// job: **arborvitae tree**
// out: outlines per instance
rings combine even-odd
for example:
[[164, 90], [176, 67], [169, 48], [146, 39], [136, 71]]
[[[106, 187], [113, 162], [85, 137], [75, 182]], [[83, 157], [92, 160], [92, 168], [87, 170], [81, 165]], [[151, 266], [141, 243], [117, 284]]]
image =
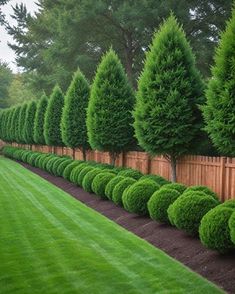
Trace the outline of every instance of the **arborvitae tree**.
[[215, 57], [215, 64], [212, 70], [212, 77], [208, 84], [208, 88], [206, 92], [207, 102], [203, 109], [204, 116], [206, 123], [206, 129], [215, 147], [224, 155], [235, 156], [235, 78], [235, 9], [234, 9], [230, 20], [227, 24], [226, 30], [222, 33], [220, 43], [217, 49]]
[[19, 104], [16, 108], [16, 110], [14, 116], [15, 116], [14, 119], [14, 134], [15, 142], [20, 143], [19, 132], [19, 119], [20, 115], [21, 107]]
[[64, 99], [63, 94], [59, 86], [57, 84], [54, 88], [49, 100], [45, 115], [44, 128], [44, 136], [46, 144], [52, 146], [63, 146], [61, 131], [60, 127], [62, 114], [62, 111], [64, 103]]
[[134, 95], [122, 65], [115, 52], [111, 49], [103, 58], [99, 66], [92, 86], [91, 95], [88, 107], [87, 120], [88, 136], [91, 147], [101, 151], [107, 151], [111, 154], [112, 164], [115, 164], [115, 159], [120, 152], [130, 149], [134, 142], [134, 131], [132, 126], [133, 120], [131, 113], [134, 105]]
[[19, 117], [17, 117], [19, 113], [17, 105], [15, 108], [14, 106], [14, 110], [12, 118], [11, 127], [11, 138], [12, 142], [17, 142], [16, 134], [15, 129], [16, 131], [16, 126], [17, 118]]
[[19, 141], [21, 144], [25, 144], [26, 142], [24, 136], [25, 138], [24, 134], [26, 118], [27, 104], [28, 103], [25, 103], [21, 105], [21, 108], [19, 118], [19, 133], [18, 135]]
[[36, 109], [36, 103], [33, 99], [33, 101], [29, 102], [27, 106], [26, 115], [25, 123], [24, 128], [24, 138], [26, 143], [32, 145], [30, 144], [34, 144], [33, 133], [34, 128], [34, 124]]
[[152, 45], [146, 57], [145, 66], [140, 78], [138, 86], [137, 101], [134, 113], [135, 121], [134, 125], [137, 138], [141, 147], [152, 155], [162, 154], [170, 161], [172, 169], [172, 180], [176, 182], [176, 166], [177, 158], [191, 150], [192, 143], [198, 134], [202, 125], [201, 115], [196, 104], [201, 104], [203, 100], [203, 84], [198, 71], [195, 66], [195, 59], [189, 44], [186, 39], [185, 34], [172, 14], [160, 28], [160, 30], [154, 36]]
[[4, 141], [6, 141], [6, 127], [7, 115], [8, 111], [7, 110], [3, 110], [5, 111], [2, 111], [1, 126], [1, 139]]
[[79, 69], [75, 74], [66, 94], [65, 99], [65, 104], [63, 109], [61, 125], [62, 137], [64, 144], [69, 147], [73, 148], [78, 148], [82, 150], [83, 154], [83, 159], [86, 160], [86, 151], [89, 147], [89, 145], [87, 136], [86, 117], [88, 102], [90, 90], [89, 85], [84, 75], [83, 75]]
[[8, 113], [8, 115], [6, 127], [6, 141], [8, 142], [12, 142], [12, 131], [11, 133], [12, 127], [12, 123], [13, 125], [12, 119], [13, 121], [14, 108], [9, 108]]
[[36, 115], [35, 113], [34, 131], [34, 135], [33, 137], [36, 144], [46, 145], [45, 144], [44, 131], [44, 127], [45, 115], [48, 103], [48, 99], [46, 95], [44, 94], [41, 98], [37, 104]]

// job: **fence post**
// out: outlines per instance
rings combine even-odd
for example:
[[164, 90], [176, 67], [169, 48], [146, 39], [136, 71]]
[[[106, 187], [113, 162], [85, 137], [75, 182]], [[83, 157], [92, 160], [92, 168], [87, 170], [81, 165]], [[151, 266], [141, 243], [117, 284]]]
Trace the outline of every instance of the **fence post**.
[[225, 171], [226, 157], [221, 157], [220, 168], [220, 192], [221, 200], [224, 201], [225, 199], [225, 194], [224, 196], [225, 192]]

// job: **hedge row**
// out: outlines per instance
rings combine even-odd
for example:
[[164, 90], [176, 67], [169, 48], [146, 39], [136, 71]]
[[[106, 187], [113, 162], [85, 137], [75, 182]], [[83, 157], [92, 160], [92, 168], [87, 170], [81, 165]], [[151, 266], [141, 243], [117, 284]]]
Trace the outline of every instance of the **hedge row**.
[[235, 248], [235, 200], [230, 200], [221, 204], [216, 194], [207, 187], [203, 186], [197, 186], [187, 187], [182, 184], [169, 182], [165, 179], [157, 175], [144, 175], [137, 171], [127, 168], [118, 168], [107, 164], [103, 164], [91, 161], [76, 161], [66, 156], [58, 156], [54, 154], [47, 154], [11, 147], [4, 147], [3, 152], [5, 156], [25, 162], [31, 165], [42, 169], [54, 175], [63, 177], [81, 187], [86, 191], [93, 193], [102, 198], [111, 200], [116, 204], [124, 207], [127, 211], [141, 215], [148, 215], [154, 220], [175, 226], [190, 235], [199, 235], [202, 243], [207, 247], [218, 251], [222, 253]]

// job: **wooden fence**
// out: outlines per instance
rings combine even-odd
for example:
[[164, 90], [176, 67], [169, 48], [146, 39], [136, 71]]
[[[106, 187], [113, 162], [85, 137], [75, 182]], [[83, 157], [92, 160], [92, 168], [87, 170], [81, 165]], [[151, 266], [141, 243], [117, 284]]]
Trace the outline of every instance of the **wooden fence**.
[[[218, 194], [223, 201], [229, 199], [235, 199], [235, 158], [221, 157], [195, 156], [183, 156], [177, 163], [177, 181], [188, 186], [193, 185], [205, 185], [209, 187]], [[117, 166], [124, 166], [133, 168], [139, 170], [145, 174], [151, 173], [154, 174], [158, 174], [170, 180], [170, 166], [168, 161], [164, 157], [160, 156], [150, 158], [147, 153], [134, 151], [132, 152], [128, 152], [124, 154], [120, 154], [116, 162]], [[66, 147], [57, 147], [30, 145], [20, 145], [15, 143], [11, 145], [43, 152], [52, 152], [61, 155], [68, 155], [73, 156], [73, 150]], [[110, 163], [110, 158], [109, 153], [96, 151], [87, 151], [87, 160], [92, 160], [103, 163]], [[79, 149], [75, 149], [75, 159], [82, 159], [82, 153]]]

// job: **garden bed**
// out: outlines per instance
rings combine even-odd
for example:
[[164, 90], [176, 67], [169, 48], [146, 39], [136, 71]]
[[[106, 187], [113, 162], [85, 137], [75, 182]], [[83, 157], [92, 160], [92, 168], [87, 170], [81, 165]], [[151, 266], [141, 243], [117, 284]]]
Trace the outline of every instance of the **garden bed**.
[[104, 200], [92, 194], [86, 192], [82, 189], [71, 183], [61, 178], [53, 176], [46, 172], [26, 164], [21, 164], [25, 167], [34, 172], [55, 185], [90, 207], [101, 213], [135, 234], [146, 240], [155, 246], [161, 249], [174, 258], [186, 265], [193, 270], [215, 283], [229, 293], [235, 293], [235, 257], [234, 252], [226, 255], [222, 255], [216, 252], [206, 249], [200, 242], [198, 238], [189, 237], [181, 231], [176, 229], [173, 227], [153, 221], [147, 217], [141, 217], [127, 212], [120, 207], [116, 206], [113, 202]]

